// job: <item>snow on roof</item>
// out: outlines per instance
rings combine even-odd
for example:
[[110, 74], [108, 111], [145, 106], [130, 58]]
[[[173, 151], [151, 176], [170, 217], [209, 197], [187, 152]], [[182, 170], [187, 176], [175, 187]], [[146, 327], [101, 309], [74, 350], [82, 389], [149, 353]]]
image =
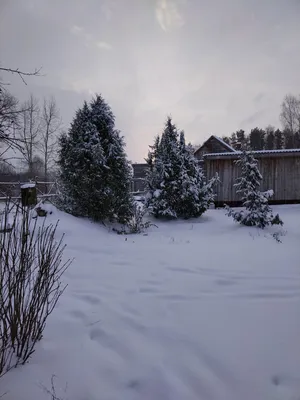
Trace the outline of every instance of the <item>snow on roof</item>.
[[[296, 153], [300, 153], [300, 148], [298, 149], [289, 149], [269, 150], [261, 150], [251, 151], [251, 153], [259, 155], [262, 154], [283, 154]], [[207, 158], [219, 156], [225, 156], [229, 157], [234, 155], [235, 156], [241, 155], [242, 153], [242, 151], [236, 151], [235, 149], [234, 154], [226, 152], [216, 153], [208, 153], [203, 156], [206, 158]]]
[[22, 189], [29, 188], [33, 188], [37, 185], [34, 183], [26, 183], [22, 185], [21, 186]]
[[195, 152], [195, 153], [203, 147], [206, 143], [207, 142], [212, 138], [216, 139], [218, 141], [231, 152], [236, 152], [236, 151], [233, 147], [228, 144], [222, 139], [219, 137], [215, 135], [211, 135]]
[[233, 152], [236, 152], [236, 150], [222, 139], [219, 137], [215, 135], [212, 135], [212, 137], [213, 137], [217, 140], [219, 141], [226, 147]]

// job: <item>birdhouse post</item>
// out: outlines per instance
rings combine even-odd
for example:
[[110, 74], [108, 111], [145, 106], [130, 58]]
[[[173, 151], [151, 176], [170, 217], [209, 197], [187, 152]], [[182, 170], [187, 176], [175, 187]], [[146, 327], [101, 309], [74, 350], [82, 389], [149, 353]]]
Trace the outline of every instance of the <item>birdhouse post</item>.
[[37, 195], [36, 184], [31, 182], [27, 183], [26, 183], [21, 186], [21, 197], [22, 207], [28, 207], [35, 206], [37, 203]]

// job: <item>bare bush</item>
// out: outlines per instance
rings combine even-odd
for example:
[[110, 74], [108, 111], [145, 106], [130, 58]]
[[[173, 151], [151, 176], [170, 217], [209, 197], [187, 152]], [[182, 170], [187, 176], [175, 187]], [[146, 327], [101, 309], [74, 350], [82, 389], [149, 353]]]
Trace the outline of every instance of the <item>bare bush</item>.
[[[51, 380], [51, 387], [50, 389], [43, 385], [40, 386], [49, 397], [49, 400], [63, 400], [63, 398], [58, 395], [54, 380], [56, 377], [55, 375], [52, 375]], [[66, 395], [68, 386], [66, 385], [64, 389], [64, 396]], [[65, 400], [65, 397], [64, 398]]]
[[120, 229], [118, 229], [114, 228], [113, 230], [117, 232], [119, 234], [136, 234], [144, 232], [144, 231], [152, 226], [158, 227], [150, 221], [145, 221], [144, 218], [146, 211], [146, 209], [142, 206], [135, 203], [133, 206], [133, 211], [131, 216], [127, 223]]
[[2, 234], [0, 234], [0, 376], [10, 369], [26, 362], [34, 351], [37, 343], [42, 337], [46, 324], [47, 319], [54, 309], [66, 286], [62, 284], [61, 277], [70, 264], [70, 260], [63, 262], [63, 254], [65, 247], [63, 243], [63, 236], [57, 241], [55, 237], [57, 225], [46, 225], [45, 219], [41, 226], [37, 225], [37, 220], [33, 221], [28, 210], [18, 207], [10, 222], [8, 207], [5, 211], [2, 223]]

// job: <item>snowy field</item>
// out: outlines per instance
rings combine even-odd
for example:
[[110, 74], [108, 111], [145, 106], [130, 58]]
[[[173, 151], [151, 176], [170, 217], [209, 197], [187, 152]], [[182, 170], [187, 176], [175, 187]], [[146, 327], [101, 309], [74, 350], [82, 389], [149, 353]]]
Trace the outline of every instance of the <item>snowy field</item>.
[[[4, 400], [52, 400], [45, 388], [51, 389], [51, 377], [55, 374], [56, 397], [63, 400], [300, 400], [300, 205], [274, 207], [274, 212], [279, 212], [285, 224], [283, 228], [269, 228], [264, 231], [238, 226], [220, 210], [210, 210], [199, 219], [180, 222], [158, 223], [158, 228], [151, 227], [147, 236], [139, 235], [124, 237], [108, 231], [102, 226], [55, 211], [48, 219], [52, 221], [60, 220], [58, 234], [66, 232], [67, 256], [76, 258], [64, 277], [68, 287], [54, 313], [50, 316], [44, 337], [29, 363], [10, 372], [0, 380], [0, 395], [5, 392]], [[288, 231], [279, 244], [271, 235], [278, 230]]]

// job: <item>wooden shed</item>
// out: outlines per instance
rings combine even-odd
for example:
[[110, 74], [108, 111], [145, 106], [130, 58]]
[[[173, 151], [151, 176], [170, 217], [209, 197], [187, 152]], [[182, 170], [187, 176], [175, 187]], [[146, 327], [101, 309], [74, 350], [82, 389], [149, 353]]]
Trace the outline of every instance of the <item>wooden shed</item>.
[[[269, 189], [273, 189], [274, 195], [269, 202], [275, 204], [296, 203], [300, 203], [300, 149], [285, 150], [266, 150], [254, 151], [253, 154], [258, 161], [258, 165], [263, 178], [260, 190], [265, 191]], [[236, 189], [234, 186], [238, 177], [240, 177], [240, 168], [235, 162], [241, 153], [237, 152], [234, 153], [218, 153], [206, 154], [204, 157], [204, 165], [205, 173], [208, 180], [218, 172], [221, 182], [217, 188], [216, 205], [219, 206], [226, 204], [234, 206], [240, 205], [240, 196], [236, 194]]]
[[145, 190], [145, 181], [146, 175], [148, 168], [148, 164], [144, 163], [134, 163], [136, 164], [132, 164], [133, 172], [133, 176], [131, 184], [131, 191], [134, 192], [144, 192]]
[[225, 142], [220, 138], [217, 136], [213, 135], [203, 143], [202, 146], [197, 149], [194, 154], [197, 159], [202, 160], [204, 155], [208, 153], [221, 153], [223, 152], [234, 153], [236, 150], [231, 146]]

